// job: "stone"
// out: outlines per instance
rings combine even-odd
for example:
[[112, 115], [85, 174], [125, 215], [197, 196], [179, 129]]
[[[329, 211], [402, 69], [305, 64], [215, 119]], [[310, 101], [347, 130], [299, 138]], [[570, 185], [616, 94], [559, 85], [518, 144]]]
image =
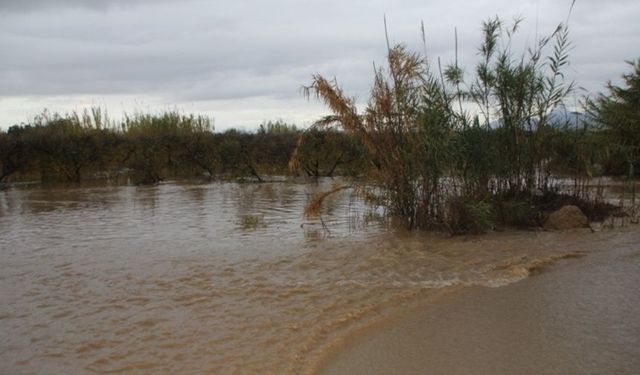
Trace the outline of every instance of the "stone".
[[550, 230], [560, 230], [589, 227], [589, 220], [580, 209], [580, 208], [574, 205], [565, 205], [558, 210], [550, 214], [544, 225], [544, 228]]

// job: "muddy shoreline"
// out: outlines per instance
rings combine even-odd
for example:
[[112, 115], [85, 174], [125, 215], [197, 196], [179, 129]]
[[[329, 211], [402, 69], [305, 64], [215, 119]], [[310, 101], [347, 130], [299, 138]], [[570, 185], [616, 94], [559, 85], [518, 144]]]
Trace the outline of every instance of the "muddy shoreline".
[[640, 367], [640, 294], [636, 292], [640, 281], [640, 236], [636, 226], [624, 229], [608, 240], [602, 238], [602, 233], [593, 234], [593, 244], [580, 259], [563, 259], [534, 271], [530, 277], [509, 285], [495, 288], [478, 286], [463, 288], [441, 296], [437, 301], [429, 301], [407, 309], [389, 321], [348, 341], [340, 350], [325, 358], [319, 373], [326, 374], [469, 374], [566, 374], [570, 373], [593, 374], [603, 373], [632, 374]]

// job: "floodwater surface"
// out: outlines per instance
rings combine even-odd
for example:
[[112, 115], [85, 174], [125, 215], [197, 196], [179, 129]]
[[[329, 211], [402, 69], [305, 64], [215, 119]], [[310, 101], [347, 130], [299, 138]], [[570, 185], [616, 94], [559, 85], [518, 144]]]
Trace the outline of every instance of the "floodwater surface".
[[535, 374], [559, 375], [572, 374], [638, 374], [640, 368], [640, 233], [636, 227], [618, 230], [616, 237], [586, 234], [591, 242], [579, 244], [589, 252], [579, 259], [564, 260], [538, 270], [534, 276], [500, 288], [475, 287], [460, 289], [433, 302], [421, 303], [400, 316], [356, 337], [326, 361], [322, 374], [374, 375], [379, 374], [476, 374], [480, 375]]
[[259, 374], [314, 373], [329, 354], [335, 352], [347, 338], [364, 331], [406, 307], [467, 286], [500, 287], [528, 277], [531, 270], [558, 259], [587, 255], [622, 235], [616, 231], [530, 232], [496, 233], [479, 237], [446, 239], [441, 235], [412, 234], [388, 229], [377, 213], [344, 191], [328, 198], [321, 218], [304, 219], [302, 210], [314, 192], [331, 187], [331, 180], [315, 184], [284, 182], [257, 184], [216, 183], [204, 184], [171, 182], [151, 187], [118, 186], [14, 188], [0, 192], [0, 373], [254, 373]]

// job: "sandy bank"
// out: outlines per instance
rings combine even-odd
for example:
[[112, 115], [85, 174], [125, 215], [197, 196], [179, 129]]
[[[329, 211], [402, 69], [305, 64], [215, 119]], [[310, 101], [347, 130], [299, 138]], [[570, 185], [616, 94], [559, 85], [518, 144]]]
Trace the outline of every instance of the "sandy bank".
[[437, 302], [416, 308], [402, 318], [356, 338], [337, 354], [326, 361], [321, 373], [326, 374], [628, 374], [640, 372], [640, 232], [637, 228], [623, 231], [612, 242], [595, 244], [583, 258], [562, 261], [534, 276], [510, 285], [498, 288], [473, 287], [445, 296]]

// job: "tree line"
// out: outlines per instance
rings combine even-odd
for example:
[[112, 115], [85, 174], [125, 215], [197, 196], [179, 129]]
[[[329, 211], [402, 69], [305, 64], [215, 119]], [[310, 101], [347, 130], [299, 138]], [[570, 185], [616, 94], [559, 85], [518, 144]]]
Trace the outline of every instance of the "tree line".
[[[81, 113], [58, 114], [45, 112], [27, 124], [15, 125], [0, 133], [0, 182], [27, 180], [79, 182], [88, 179], [124, 176], [139, 184], [157, 183], [168, 178], [187, 177], [228, 178], [245, 178], [263, 181], [268, 175], [298, 174], [316, 177], [358, 174], [361, 153], [360, 146], [350, 135], [340, 132], [304, 131], [280, 121], [262, 123], [255, 132], [246, 132], [233, 129], [220, 133], [214, 132], [211, 119], [203, 116], [186, 115], [174, 110], [158, 114], [145, 114], [125, 115], [122, 121], [110, 121], [103, 110], [95, 108]], [[290, 170], [289, 161], [295, 149], [300, 157], [296, 167]]]
[[[110, 121], [101, 108], [94, 108], [81, 113], [53, 114], [46, 111], [27, 124], [15, 125], [0, 131], [0, 182], [36, 180], [79, 182], [83, 180], [121, 175], [132, 177], [135, 183], [153, 183], [176, 177], [240, 178], [245, 177], [261, 181], [269, 175], [301, 175], [310, 177], [363, 175], [382, 168], [381, 160], [356, 136], [342, 130], [328, 127], [321, 121], [305, 130], [281, 121], [263, 123], [253, 133], [232, 129], [216, 134], [209, 118], [172, 111], [156, 114], [125, 115], [122, 121]], [[561, 120], [547, 126], [541, 136], [541, 143], [545, 145], [544, 173], [541, 177], [558, 176], [628, 175], [629, 171], [638, 174], [638, 143], [637, 120], [620, 121], [615, 107], [623, 105], [614, 97], [603, 94], [590, 103], [590, 122], [575, 123]], [[481, 179], [498, 174], [497, 168], [504, 168], [504, 139], [510, 131], [505, 127], [482, 126], [477, 124], [451, 128], [449, 132], [450, 141], [445, 170], [458, 169], [464, 179], [474, 181], [465, 185], [472, 192]], [[611, 88], [622, 95], [630, 89]], [[639, 75], [640, 69], [636, 62], [634, 77]], [[427, 154], [414, 161], [427, 161]], [[437, 134], [431, 134], [428, 138], [437, 139]], [[633, 75], [625, 75], [630, 81]], [[385, 136], [393, 137], [393, 131]]]

